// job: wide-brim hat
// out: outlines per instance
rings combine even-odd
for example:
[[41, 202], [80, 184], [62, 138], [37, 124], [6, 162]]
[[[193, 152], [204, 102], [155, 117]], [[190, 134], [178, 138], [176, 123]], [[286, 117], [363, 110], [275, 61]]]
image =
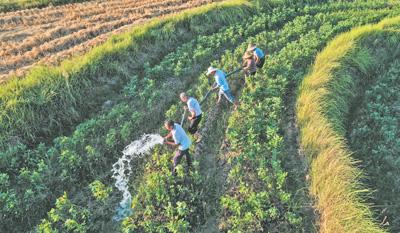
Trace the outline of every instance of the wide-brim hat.
[[252, 51], [256, 49], [257, 48], [256, 45], [252, 44], [248, 44], [250, 45], [248, 46], [247, 51]]
[[206, 75], [210, 75], [211, 73], [217, 70], [217, 69], [213, 67], [209, 67], [207, 71]]
[[244, 55], [243, 56], [244, 59], [248, 59], [253, 58], [253, 52], [251, 51], [246, 51]]

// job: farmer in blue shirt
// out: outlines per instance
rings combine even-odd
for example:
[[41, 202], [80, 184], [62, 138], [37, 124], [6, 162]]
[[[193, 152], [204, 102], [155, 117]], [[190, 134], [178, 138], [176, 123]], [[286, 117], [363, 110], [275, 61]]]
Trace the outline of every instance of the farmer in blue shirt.
[[190, 124], [188, 128], [188, 132], [193, 135], [197, 138], [197, 142], [201, 140], [201, 136], [198, 132], [198, 126], [202, 118], [202, 111], [199, 103], [196, 98], [190, 97], [184, 92], [183, 91], [180, 95], [180, 100], [188, 105], [184, 107], [187, 110], [189, 110], [190, 114], [188, 117]]
[[221, 103], [220, 102], [222, 95], [230, 102], [234, 104], [235, 111], [237, 109], [238, 105], [238, 103], [234, 96], [233, 96], [229, 87], [229, 85], [226, 79], [226, 74], [221, 70], [217, 69], [213, 67], [209, 67], [207, 71], [207, 76], [213, 76], [215, 79], [214, 89], [218, 89], [219, 87], [219, 94], [217, 103]]
[[[183, 156], [186, 156], [187, 163], [190, 168], [191, 164], [191, 160], [189, 152], [189, 148], [191, 144], [191, 141], [180, 124], [175, 123], [171, 120], [167, 120], [166, 122], [165, 120], [164, 127], [169, 131], [170, 131], [164, 138], [164, 144], [170, 145], [173, 146], [178, 147], [178, 151], [177, 149], [175, 156], [173, 158], [173, 168], [172, 173], [175, 174], [175, 169], [176, 167], [180, 162]], [[172, 137], [173, 138], [173, 142], [167, 140]]]
[[252, 51], [254, 53], [254, 57], [256, 62], [257, 68], [262, 68], [265, 62], [265, 55], [263, 51], [254, 44], [252, 43], [251, 42], [248, 46], [247, 52], [248, 51]]

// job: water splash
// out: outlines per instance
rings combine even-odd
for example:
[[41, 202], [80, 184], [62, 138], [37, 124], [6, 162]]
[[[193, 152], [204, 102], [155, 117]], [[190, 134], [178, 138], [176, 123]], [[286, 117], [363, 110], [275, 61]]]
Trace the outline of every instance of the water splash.
[[145, 155], [149, 153], [150, 151], [155, 145], [163, 143], [163, 137], [157, 134], [145, 134], [138, 140], [134, 141], [124, 148], [123, 155], [117, 162], [113, 164], [113, 168], [112, 170], [113, 174], [112, 177], [116, 180], [115, 185], [119, 191], [123, 192], [123, 198], [120, 202], [116, 215], [112, 218], [116, 221], [119, 221], [132, 214], [131, 206], [132, 198], [131, 194], [128, 189], [129, 178], [132, 172], [131, 164], [130, 163], [132, 159], [137, 158], [141, 158]]

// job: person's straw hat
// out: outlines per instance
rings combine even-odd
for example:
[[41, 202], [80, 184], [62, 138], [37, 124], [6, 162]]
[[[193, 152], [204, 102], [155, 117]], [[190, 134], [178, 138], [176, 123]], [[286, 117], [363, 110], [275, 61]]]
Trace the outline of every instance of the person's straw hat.
[[244, 59], [248, 59], [253, 58], [253, 52], [251, 51], [246, 51], [244, 55], [243, 56]]
[[209, 75], [213, 72], [217, 70], [216, 68], [210, 66], [207, 71], [206, 75], [208, 76]]
[[247, 51], [254, 51], [256, 49], [256, 45], [252, 43], [251, 42], [248, 46]]

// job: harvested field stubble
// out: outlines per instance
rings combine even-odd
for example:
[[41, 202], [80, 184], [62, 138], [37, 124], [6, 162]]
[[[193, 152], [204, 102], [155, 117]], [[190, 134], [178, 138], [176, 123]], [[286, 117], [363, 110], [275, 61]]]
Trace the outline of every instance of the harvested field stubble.
[[23, 76], [33, 66], [37, 64], [49, 64], [54, 65], [69, 57], [86, 52], [91, 48], [104, 42], [113, 34], [121, 33], [131, 26], [139, 24], [151, 18], [167, 15], [219, 0], [115, 0], [113, 1], [97, 1], [53, 7], [17, 11], [0, 14], [0, 83], [14, 76]]

